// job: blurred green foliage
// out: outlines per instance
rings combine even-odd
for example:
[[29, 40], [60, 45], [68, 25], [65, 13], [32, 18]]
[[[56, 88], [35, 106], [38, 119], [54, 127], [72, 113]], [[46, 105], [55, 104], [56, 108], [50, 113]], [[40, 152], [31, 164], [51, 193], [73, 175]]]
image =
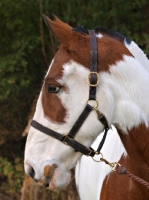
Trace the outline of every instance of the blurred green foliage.
[[17, 196], [16, 195], [16, 193], [21, 190], [22, 184], [23, 174], [24, 168], [23, 170], [22, 160], [19, 158], [14, 158], [16, 159], [12, 162], [11, 162], [6, 158], [4, 158], [0, 156], [0, 175], [1, 179], [0, 180], [1, 190], [4, 190], [6, 193]]
[[[21, 137], [21, 134], [27, 122], [27, 116], [34, 96], [39, 92], [45, 72], [53, 56], [53, 40], [46, 26], [41, 18], [41, 14], [44, 13], [49, 16], [53, 13], [57, 15], [62, 20], [68, 23], [73, 27], [81, 25], [88, 29], [100, 26], [115, 30], [125, 35], [136, 42], [145, 52], [149, 57], [149, 0], [136, 0], [132, 1], [126, 0], [95, 0], [97, 1], [85, 0], [48, 0], [44, 1], [40, 0], [12, 0], [0, 0], [0, 132], [1, 136], [0, 145], [0, 149], [1, 155], [8, 158], [0, 157], [0, 178], [5, 179], [5, 183], [1, 185], [10, 192], [11, 190], [18, 191], [20, 190], [19, 182], [21, 181], [23, 171], [21, 167], [23, 155], [24, 141]], [[9, 149], [13, 149], [13, 155], [7, 150]], [[14, 178], [17, 182], [12, 182]], [[10, 187], [6, 187], [8, 183]], [[19, 145], [21, 148], [17, 149]]]

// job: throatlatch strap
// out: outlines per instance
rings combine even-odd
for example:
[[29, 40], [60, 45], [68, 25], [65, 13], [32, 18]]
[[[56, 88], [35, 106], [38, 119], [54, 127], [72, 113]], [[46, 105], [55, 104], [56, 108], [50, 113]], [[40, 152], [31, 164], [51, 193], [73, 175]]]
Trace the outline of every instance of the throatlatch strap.
[[101, 141], [98, 146], [97, 152], [100, 153], [101, 150], [105, 141], [109, 128], [109, 126], [106, 118], [103, 114], [99, 114], [101, 115], [98, 115], [98, 119], [104, 126], [104, 134]]

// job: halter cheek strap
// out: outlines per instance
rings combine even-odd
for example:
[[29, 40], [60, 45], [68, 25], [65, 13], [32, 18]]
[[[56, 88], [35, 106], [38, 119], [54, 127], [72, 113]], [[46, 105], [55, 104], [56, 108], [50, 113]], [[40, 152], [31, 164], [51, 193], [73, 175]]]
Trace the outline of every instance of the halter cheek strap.
[[[87, 104], [77, 120], [67, 135], [63, 135], [50, 129], [46, 127], [34, 120], [32, 120], [31, 125], [31, 126], [40, 131], [62, 142], [66, 145], [71, 146], [74, 150], [76, 152], [80, 152], [85, 155], [88, 156], [94, 157], [95, 154], [100, 154], [100, 151], [105, 141], [107, 133], [109, 129], [108, 123], [104, 115], [97, 110], [98, 104], [97, 100], [96, 99], [96, 87], [99, 83], [99, 75], [97, 72], [97, 45], [96, 36], [94, 30], [89, 30], [90, 40], [90, 72], [88, 76], [88, 85], [90, 86], [89, 93], [89, 98], [87, 101]], [[95, 110], [97, 114], [97, 118], [104, 126], [104, 134], [102, 139], [96, 151], [91, 148], [92, 147], [88, 148], [77, 141], [74, 138], [80, 128], [89, 114], [92, 110]], [[92, 106], [88, 104], [89, 100], [94, 100], [96, 104], [95, 106]]]
[[99, 76], [97, 72], [97, 45], [96, 36], [94, 30], [89, 30], [90, 40], [90, 72], [88, 76], [88, 83], [90, 87], [89, 92], [89, 100], [96, 100], [96, 87], [99, 83]]

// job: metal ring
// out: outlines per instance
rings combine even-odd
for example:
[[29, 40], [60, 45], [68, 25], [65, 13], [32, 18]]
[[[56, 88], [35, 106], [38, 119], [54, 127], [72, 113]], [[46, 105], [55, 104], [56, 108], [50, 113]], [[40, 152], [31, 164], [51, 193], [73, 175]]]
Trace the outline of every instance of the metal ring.
[[[90, 72], [88, 76], [87, 82], [89, 86], [94, 87], [95, 87], [99, 84], [100, 80], [99, 74], [96, 72]], [[90, 77], [92, 74], [97, 76], [97, 83], [93, 84], [90, 83]]]
[[95, 98], [95, 100], [92, 100], [88, 99], [86, 103], [87, 105], [89, 101], [95, 101], [96, 103], [95, 107], [94, 105], [93, 108], [91, 109], [96, 110], [98, 106], [98, 102]]
[[[114, 172], [117, 170], [115, 169], [118, 164], [118, 166], [121, 166], [121, 164], [117, 162], [111, 163], [112, 165], [110, 165], [112, 171], [114, 171]], [[112, 166], [113, 165], [113, 166]]]
[[103, 154], [100, 152], [101, 153], [95, 152], [96, 155], [101, 155], [100, 160], [97, 160], [93, 157], [92, 156], [93, 161], [98, 162], [102, 162], [101, 159], [102, 157], [103, 159]]

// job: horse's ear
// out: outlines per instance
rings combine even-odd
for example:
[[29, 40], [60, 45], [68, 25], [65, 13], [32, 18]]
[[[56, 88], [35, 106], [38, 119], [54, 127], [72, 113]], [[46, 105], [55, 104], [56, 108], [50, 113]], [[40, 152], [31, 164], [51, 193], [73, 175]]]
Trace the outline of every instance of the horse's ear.
[[52, 14], [54, 21], [60, 25], [61, 25], [68, 28], [68, 29], [72, 29], [72, 27], [62, 21], [54, 14]]
[[70, 37], [72, 31], [72, 27], [67, 24], [63, 22], [55, 15], [53, 15], [54, 19], [54, 21], [53, 21], [45, 15], [43, 13], [43, 17], [46, 24], [52, 31], [60, 42], [61, 43], [65, 44], [66, 46], [68, 42], [67, 42], [69, 37]]
[[53, 21], [47, 17], [47, 16], [43, 14], [43, 17], [47, 26], [51, 29], [59, 41], [61, 43], [71, 49], [75, 50], [76, 45], [78, 41], [81, 41], [84, 36], [80, 34], [73, 30], [73, 28], [67, 24], [61, 21], [57, 16], [53, 15], [54, 19], [54, 21]]

